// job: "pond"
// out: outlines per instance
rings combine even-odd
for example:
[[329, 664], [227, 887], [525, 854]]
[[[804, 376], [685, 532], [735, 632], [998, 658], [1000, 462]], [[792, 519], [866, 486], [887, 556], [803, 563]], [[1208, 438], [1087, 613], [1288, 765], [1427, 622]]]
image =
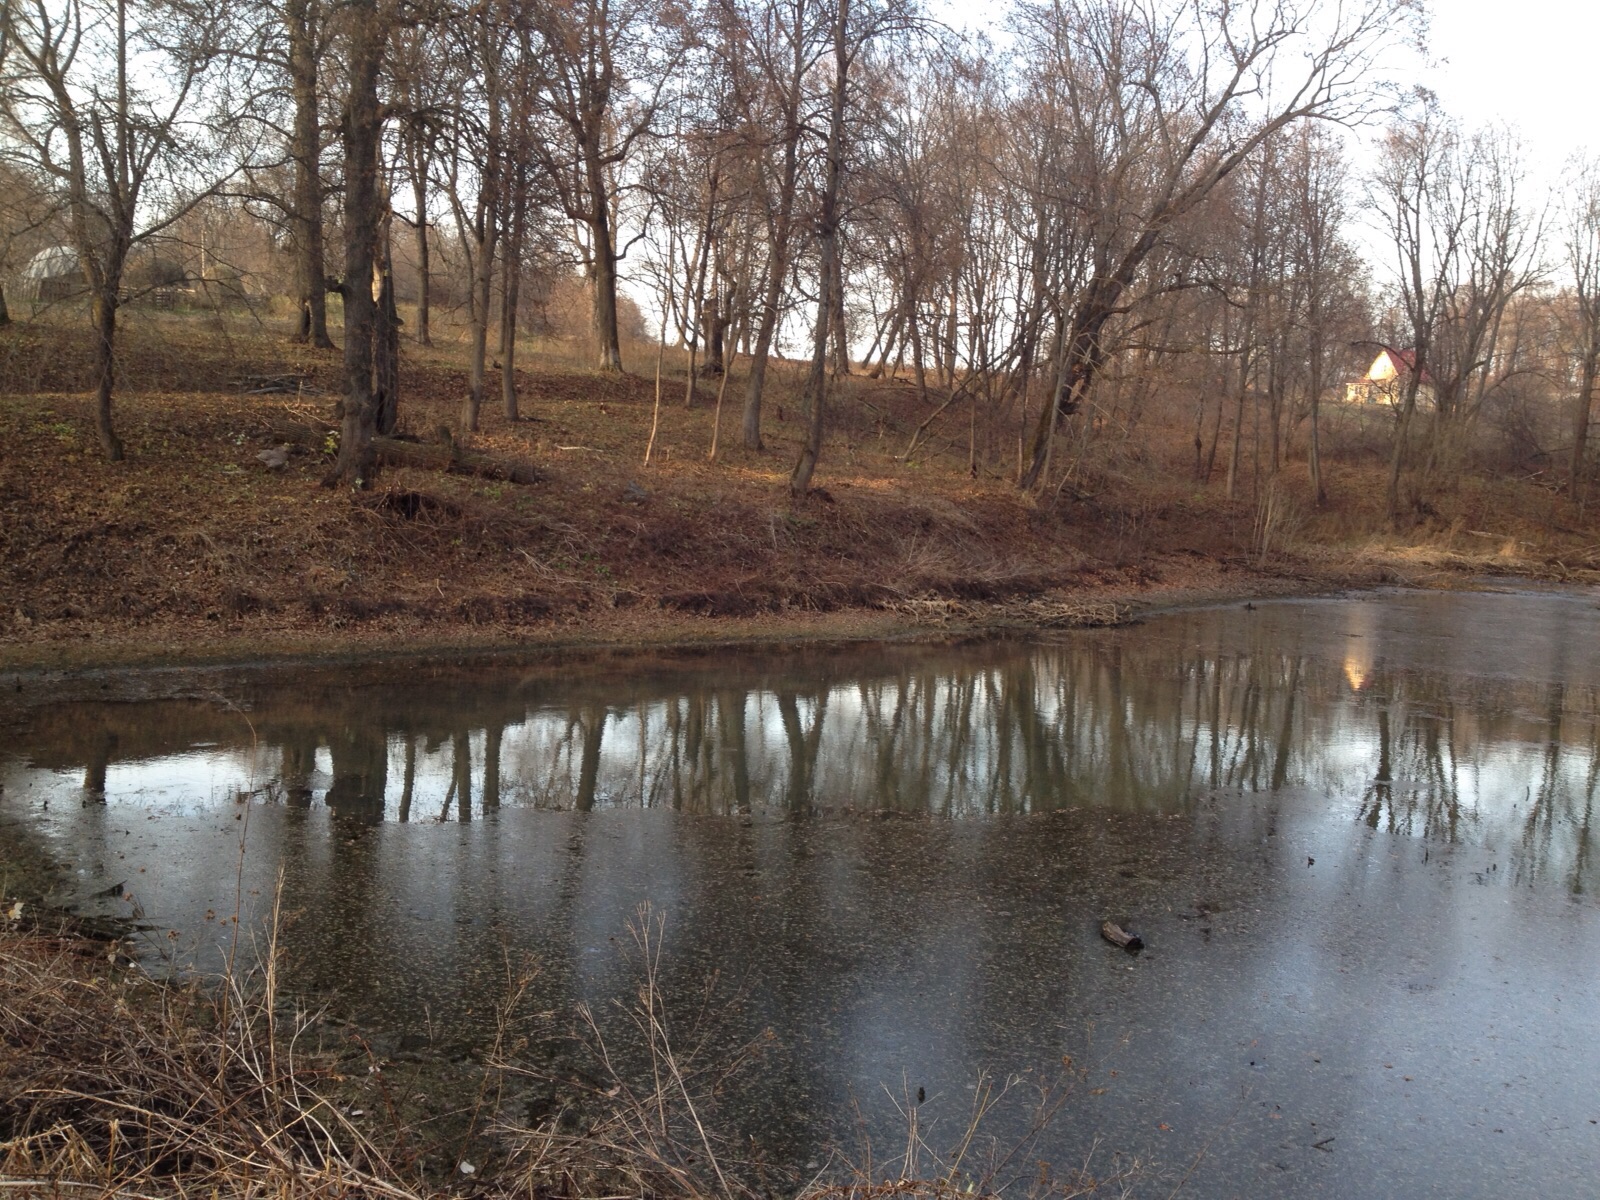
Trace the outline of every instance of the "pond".
[[[1015, 641], [350, 667], [324, 666], [100, 681], [115, 700], [16, 701], [4, 719], [0, 839], [63, 867], [62, 897], [153, 923], [150, 954], [214, 970], [227, 954], [231, 916], [259, 930], [281, 869], [291, 984], [408, 1045], [481, 1053], [510, 961], [536, 961], [530, 1009], [557, 1015], [629, 998], [638, 980], [627, 931], [644, 903], [665, 925], [659, 984], [687, 1013], [708, 991], [721, 1020], [710, 1053], [761, 1037], [761, 1055], [729, 1084], [720, 1114], [764, 1156], [796, 1168], [904, 1140], [906, 1098], [926, 1094], [917, 1118], [934, 1142], [956, 1139], [982, 1080], [1024, 1080], [990, 1120], [1002, 1141], [1025, 1128], [1028, 1082], [1082, 1071], [1027, 1159], [1102, 1170], [1137, 1157], [1150, 1195], [1245, 1195], [1591, 1196], [1600, 1167], [1600, 888], [1595, 801], [1600, 772], [1600, 594], [1534, 589], [1493, 593], [1394, 593], [1179, 610], [1132, 627]], [[1106, 918], [1138, 931], [1147, 948], [1131, 956], [1099, 936]]]

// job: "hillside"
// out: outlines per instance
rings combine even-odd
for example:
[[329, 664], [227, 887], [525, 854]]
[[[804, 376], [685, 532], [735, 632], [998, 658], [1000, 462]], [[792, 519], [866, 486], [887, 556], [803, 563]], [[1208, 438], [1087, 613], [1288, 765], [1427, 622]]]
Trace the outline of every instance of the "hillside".
[[[738, 445], [739, 367], [728, 390], [718, 462], [708, 462], [717, 381], [701, 381], [694, 408], [684, 409], [684, 364], [668, 361], [654, 462], [643, 465], [655, 393], [652, 377], [604, 377], [563, 362], [559, 352], [522, 352], [522, 421], [512, 424], [486, 403], [482, 430], [462, 445], [538, 465], [541, 481], [527, 486], [416, 467], [387, 468], [369, 491], [324, 489], [325, 451], [296, 445], [276, 472], [256, 456], [281, 444], [282, 423], [326, 418], [337, 395], [340, 361], [266, 331], [193, 318], [144, 316], [127, 330], [117, 413], [129, 460], [107, 465], [96, 451], [88, 408], [86, 335], [63, 319], [0, 330], [0, 512], [0, 661], [14, 666], [508, 643], [888, 634], [919, 627], [1105, 618], [1089, 601], [1150, 601], [1387, 581], [1448, 582], [1482, 572], [1591, 579], [1600, 563], [1593, 531], [1557, 493], [1533, 481], [1460, 477], [1439, 492], [1403, 538], [1388, 535], [1381, 516], [1383, 465], [1376, 454], [1351, 454], [1328, 465], [1329, 505], [1316, 512], [1307, 495], [1305, 462], [1292, 450], [1275, 488], [1227, 502], [1220, 472], [1197, 482], [1191, 431], [1150, 419], [1126, 439], [1104, 432], [1075, 457], [1071, 474], [1038, 498], [1015, 489], [1016, 429], [980, 428], [958, 404], [910, 462], [899, 457], [929, 412], [908, 380], [839, 380], [816, 492], [796, 502], [785, 486], [800, 436], [795, 369], [778, 363], [767, 408], [767, 448], [752, 454]], [[426, 351], [407, 345], [400, 432], [427, 440], [454, 423], [465, 386], [464, 348], [454, 341]], [[301, 393], [243, 394], [264, 376], [294, 376]], [[638, 348], [628, 365], [653, 368], [653, 352]]]

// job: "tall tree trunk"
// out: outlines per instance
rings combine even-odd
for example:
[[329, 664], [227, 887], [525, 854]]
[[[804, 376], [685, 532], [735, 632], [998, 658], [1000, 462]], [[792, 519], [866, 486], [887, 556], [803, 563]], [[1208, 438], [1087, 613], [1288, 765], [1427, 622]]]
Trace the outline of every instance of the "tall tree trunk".
[[1583, 483], [1589, 425], [1597, 376], [1600, 372], [1600, 345], [1594, 345], [1584, 354], [1580, 384], [1574, 406], [1573, 442], [1569, 466], [1569, 498], [1581, 506], [1584, 500]]
[[[799, 141], [802, 131], [799, 110], [799, 95], [803, 75], [804, 5], [795, 5], [796, 25], [790, 38], [795, 61], [784, 113], [783, 170], [778, 189], [778, 206], [768, 225], [768, 270], [754, 342], [750, 349], [750, 362], [742, 424], [742, 440], [746, 450], [762, 450], [761, 409], [768, 360], [781, 316], [780, 308], [789, 267], [795, 195], [799, 168]], [[763, 184], [768, 183], [764, 169], [761, 173]]]
[[515, 378], [516, 347], [522, 274], [522, 258], [526, 227], [527, 187], [526, 182], [526, 168], [519, 165], [510, 199], [507, 238], [504, 257], [501, 330], [502, 354], [501, 386], [504, 415], [509, 422], [520, 420], [519, 400]]
[[473, 282], [474, 308], [472, 319], [468, 392], [461, 411], [461, 423], [464, 431], [476, 431], [479, 426], [479, 416], [484, 395], [488, 360], [487, 341], [492, 295], [493, 270], [498, 231], [496, 216], [497, 198], [494, 193], [497, 183], [491, 171], [486, 168], [478, 218], [478, 241]]
[[838, 201], [842, 179], [843, 134], [845, 99], [849, 62], [846, 41], [849, 0], [837, 0], [834, 33], [835, 78], [832, 82], [826, 175], [817, 226], [820, 264], [820, 290], [811, 367], [805, 391], [809, 405], [807, 435], [790, 480], [791, 493], [802, 496], [808, 489], [822, 450], [827, 390], [827, 357], [830, 327], [835, 316], [835, 289], [840, 279]]
[[620, 354], [620, 333], [618, 315], [616, 253], [603, 167], [600, 160], [599, 147], [585, 145], [586, 173], [590, 205], [589, 221], [592, 261], [592, 303], [593, 331], [597, 347], [597, 366], [601, 371], [620, 373], [623, 369]]
[[494, 261], [500, 232], [499, 211], [502, 201], [503, 104], [499, 51], [488, 31], [488, 10], [477, 11], [483, 48], [480, 59], [488, 110], [478, 195], [475, 207], [473, 231], [475, 242], [472, 319], [468, 390], [463, 402], [460, 419], [463, 432], [477, 431], [484, 396], [488, 362], [487, 339], [491, 305]]
[[732, 308], [732, 297], [726, 303], [721, 293], [722, 275], [717, 271], [713, 277], [713, 291], [705, 300], [701, 322], [706, 352], [702, 373], [709, 377], [717, 377], [723, 374], [726, 333], [730, 322], [729, 313]]
[[1320, 508], [1326, 504], [1326, 492], [1323, 479], [1320, 455], [1320, 403], [1323, 373], [1322, 358], [1323, 350], [1321, 333], [1318, 329], [1312, 333], [1310, 349], [1308, 387], [1309, 391], [1309, 433], [1308, 464], [1314, 504]]
[[294, 112], [290, 152], [294, 163], [294, 198], [290, 224], [294, 239], [299, 316], [296, 338], [321, 348], [332, 348], [326, 317], [326, 272], [323, 230], [323, 190], [320, 172], [321, 158], [317, 43], [321, 18], [317, 0], [289, 0], [284, 11], [288, 37], [288, 64]]
[[411, 151], [411, 166], [413, 198], [416, 215], [415, 229], [418, 279], [418, 294], [416, 339], [419, 345], [431, 346], [431, 268], [429, 230], [427, 214], [427, 181], [428, 159], [420, 128], [413, 133]]
[[348, 484], [362, 488], [371, 482], [376, 464], [372, 445], [376, 416], [372, 382], [376, 307], [371, 285], [380, 213], [378, 161], [382, 119], [376, 91], [386, 35], [374, 0], [351, 0], [352, 21], [349, 72], [349, 94], [343, 121], [345, 194], [344, 335], [343, 358], [345, 381], [339, 453], [324, 485]]
[[519, 263], [508, 258], [502, 290], [501, 335], [501, 391], [504, 415], [508, 421], [520, 421], [520, 405], [515, 376], [518, 315], [519, 316], [521, 271]]
[[1249, 387], [1251, 352], [1248, 345], [1250, 331], [1247, 324], [1245, 336], [1246, 346], [1241, 350], [1238, 388], [1236, 393], [1233, 437], [1226, 479], [1225, 498], [1231, 501], [1237, 497], [1239, 471], [1241, 463], [1244, 432], [1245, 403]]
[[909, 338], [912, 350], [912, 361], [913, 373], [919, 401], [919, 411], [924, 411], [929, 403], [923, 341], [919, 316], [915, 302], [911, 300], [909, 304], [911, 314], [909, 324]]
[[844, 291], [842, 275], [842, 257], [836, 246], [833, 265], [834, 275], [832, 288], [833, 296], [832, 332], [833, 348], [833, 374], [838, 377], [851, 375], [851, 370], [844, 300]]
[[373, 368], [375, 419], [375, 433], [386, 436], [392, 435], [397, 427], [400, 396], [399, 369], [400, 321], [396, 304], [391, 244], [392, 211], [385, 203], [378, 227], [377, 240], [374, 250], [374, 284], [375, 298], [373, 352]]
[[1405, 459], [1412, 421], [1414, 416], [1424, 356], [1420, 343], [1414, 354], [1414, 364], [1408, 375], [1392, 451], [1386, 497], [1386, 512], [1391, 529], [1397, 529], [1399, 522], [1399, 483]]
[[756, 339], [752, 348], [742, 422], [742, 442], [746, 449], [756, 451], [763, 448], [761, 433], [761, 409], [767, 365], [779, 318], [779, 304], [782, 293], [782, 282], [779, 276], [779, 267], [786, 273], [787, 261], [770, 263], [759, 319], [756, 323]]
[[686, 281], [684, 313], [689, 353], [684, 405], [685, 409], [692, 409], [696, 392], [699, 333], [704, 324], [706, 313], [706, 281], [710, 262], [713, 256], [714, 225], [720, 178], [719, 173], [713, 169], [708, 189], [705, 225], [699, 234], [698, 255], [687, 264], [693, 273]]
[[1059, 418], [1075, 413], [1086, 399], [1105, 358], [1100, 336], [1124, 287], [1113, 280], [1092, 283], [1072, 319], [1071, 330], [1061, 340], [1061, 360], [1052, 394], [1045, 400], [1035, 427], [1028, 466], [1019, 481], [1021, 490], [1030, 490], [1042, 481]]

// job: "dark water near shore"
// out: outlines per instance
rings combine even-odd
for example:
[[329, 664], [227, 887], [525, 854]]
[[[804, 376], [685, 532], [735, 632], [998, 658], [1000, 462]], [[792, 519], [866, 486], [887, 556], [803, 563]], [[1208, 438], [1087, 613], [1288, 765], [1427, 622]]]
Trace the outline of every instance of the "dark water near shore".
[[[796, 1165], [821, 1161], [830, 1142], [859, 1145], [854, 1104], [882, 1144], [902, 1129], [885, 1090], [927, 1090], [922, 1120], [955, 1137], [980, 1074], [1053, 1073], [1065, 1054], [1091, 1070], [1031, 1156], [1063, 1166], [1137, 1155], [1190, 1196], [1593, 1196], [1600, 1192], [1600, 888], [1595, 803], [1600, 771], [1600, 595], [1587, 592], [1385, 595], [1182, 611], [1127, 629], [1021, 643], [666, 657], [626, 664], [276, 672], [226, 678], [182, 700], [41, 706], [10, 723], [0, 760], [0, 837], [64, 864], [69, 899], [119, 884], [190, 962], [216, 967], [233, 910], [258, 924], [282, 866], [293, 982], [412, 1042], [469, 1050], [486, 1040], [508, 953], [538, 959], [532, 1007], [560, 1013], [632, 992], [624, 929], [643, 901], [667, 918], [663, 985], [687, 1004], [717, 970], [730, 1040], [772, 1030], [764, 1055], [723, 1102], [723, 1117]], [[1149, 948], [1131, 958], [1097, 936], [1107, 915], [1138, 929]]]

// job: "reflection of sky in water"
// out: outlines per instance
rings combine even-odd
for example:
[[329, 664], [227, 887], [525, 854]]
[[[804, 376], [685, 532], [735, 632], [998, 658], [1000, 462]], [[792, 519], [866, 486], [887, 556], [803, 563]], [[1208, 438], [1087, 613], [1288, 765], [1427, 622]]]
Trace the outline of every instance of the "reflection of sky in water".
[[[625, 994], [631, 981], [613, 942], [641, 900], [669, 914], [668, 987], [692, 995], [714, 968], [744, 989], [741, 1032], [777, 1032], [764, 1071], [733, 1107], [779, 1153], [810, 1157], [830, 1134], [847, 1134], [853, 1098], [878, 1130], [895, 1130], [880, 1085], [925, 1087], [953, 1123], [977, 1074], [1037, 1068], [1070, 1053], [1098, 1067], [1040, 1157], [1075, 1163], [1093, 1142], [1159, 1160], [1179, 1175], [1205, 1151], [1184, 1195], [1589, 1195], [1600, 1149], [1594, 1080], [1600, 1077], [1600, 923], [1592, 867], [1600, 643], [1593, 597], [1579, 595], [1403, 596], [1205, 609], [1039, 646], [914, 647], [766, 660], [757, 654], [592, 683], [579, 671], [490, 670], [376, 687], [241, 686], [259, 743], [236, 714], [204, 703], [41, 710], [6, 765], [0, 814], [74, 869], [76, 895], [125, 879], [152, 920], [180, 930], [198, 962], [216, 962], [224, 935], [205, 912], [260, 914], [281, 864], [294, 923], [286, 936], [297, 986], [329, 990], [382, 1024], [460, 1045], [479, 1042], [506, 950], [538, 957], [537, 1008], [561, 1011]], [[1134, 922], [1151, 948], [1133, 960], [1098, 939], [1106, 915]], [[102, 771], [107, 803], [84, 803]]]

